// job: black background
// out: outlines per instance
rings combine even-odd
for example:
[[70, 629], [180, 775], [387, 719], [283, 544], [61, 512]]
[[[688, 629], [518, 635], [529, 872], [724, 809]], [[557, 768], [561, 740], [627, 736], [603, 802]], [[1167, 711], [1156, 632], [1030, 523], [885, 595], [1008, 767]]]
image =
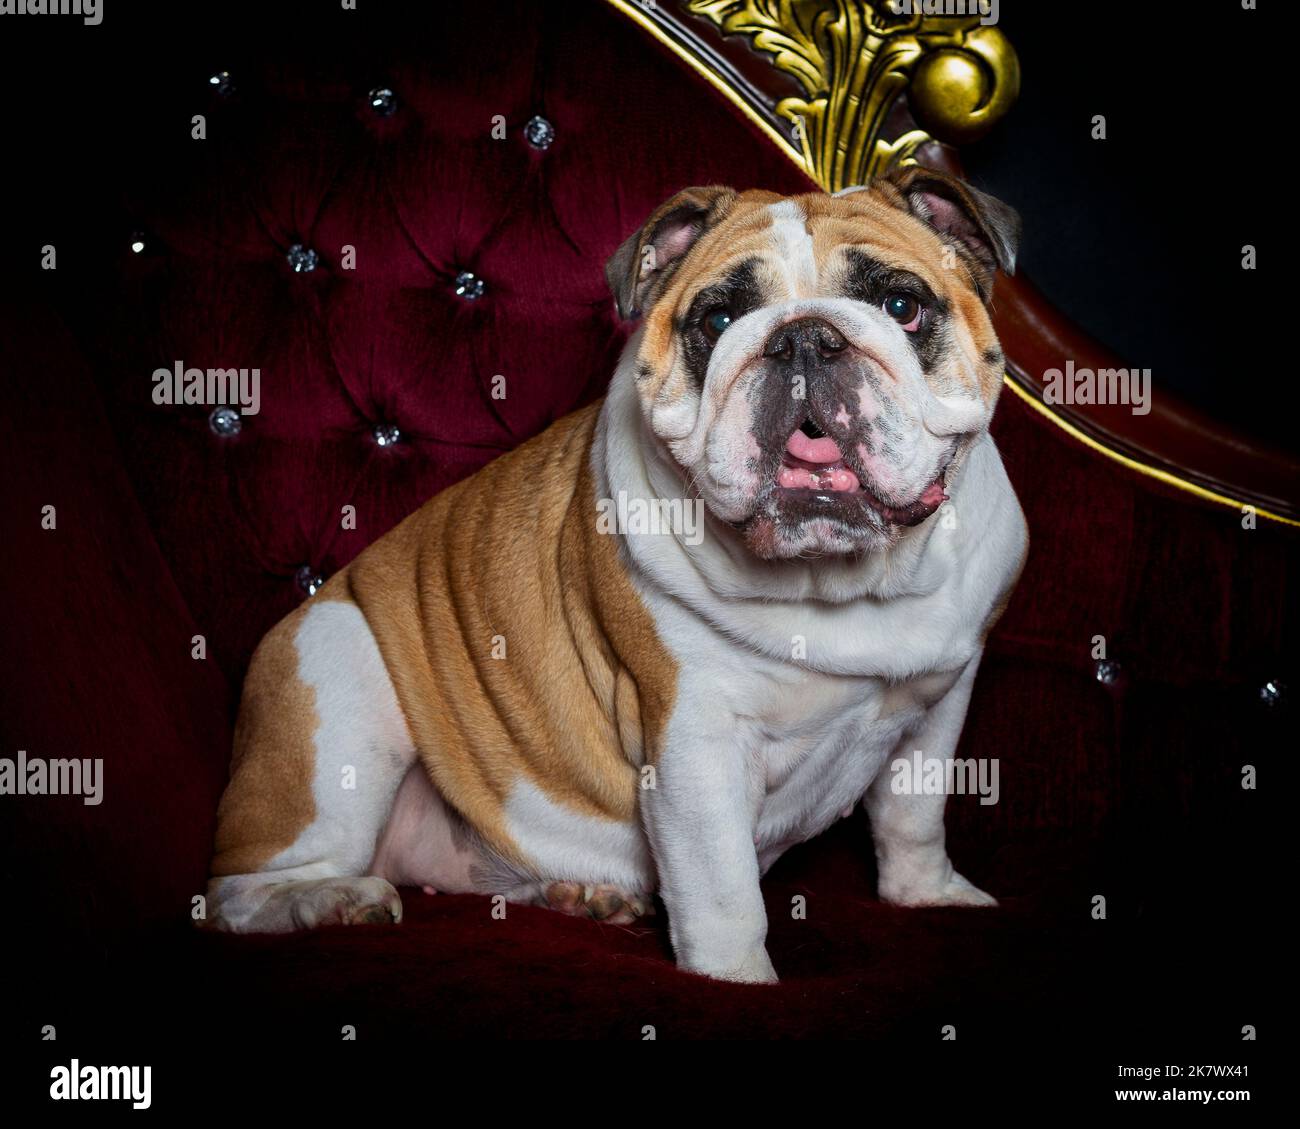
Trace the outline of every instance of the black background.
[[[1025, 223], [1022, 269], [1063, 310], [1132, 366], [1151, 369], [1155, 395], [1168, 388], [1219, 418], [1295, 452], [1294, 427], [1283, 411], [1294, 380], [1279, 331], [1290, 321], [1280, 296], [1266, 287], [1267, 266], [1280, 252], [1275, 234], [1290, 225], [1277, 207], [1288, 132], [1280, 129], [1281, 46], [1267, 29], [1267, 12], [1242, 10], [1240, 0], [1187, 5], [1034, 3], [1003, 0], [999, 24], [1021, 57], [1022, 85], [1018, 103], [986, 139], [962, 152], [972, 181], [1017, 207]], [[1241, 247], [1256, 245], [1262, 267], [1253, 273], [1241, 270]], [[1107, 140], [1092, 140], [1093, 115], [1106, 117]]]

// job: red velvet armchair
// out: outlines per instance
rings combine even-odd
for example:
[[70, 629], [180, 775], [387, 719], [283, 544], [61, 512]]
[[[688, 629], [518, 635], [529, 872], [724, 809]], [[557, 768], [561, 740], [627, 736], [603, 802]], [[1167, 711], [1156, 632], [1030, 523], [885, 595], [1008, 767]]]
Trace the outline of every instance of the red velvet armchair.
[[[64, 1040], [168, 1038], [185, 1047], [218, 1037], [335, 1040], [346, 1023], [368, 1039], [534, 1037], [847, 1037], [930, 1045], [950, 1025], [962, 1045], [1021, 1047], [1062, 1026], [1107, 1048], [1192, 1045], [1241, 1059], [1243, 1025], [1263, 1022], [1266, 986], [1234, 974], [1261, 926], [1266, 882], [1254, 864], [1265, 803], [1241, 773], [1282, 749], [1286, 634], [1296, 626], [1296, 529], [1203, 495], [1212, 492], [1078, 421], [1072, 430], [1012, 389], [1003, 392], [994, 431], [1032, 530], [1028, 567], [984, 660], [962, 746], [1003, 763], [999, 804], [955, 797], [949, 808], [950, 849], [960, 869], [1002, 901], [998, 912], [893, 909], [876, 901], [868, 830], [861, 814], [785, 857], [765, 882], [779, 987], [728, 986], [675, 971], [662, 922], [621, 928], [519, 906], [495, 921], [485, 899], [404, 892], [407, 918], [398, 928], [338, 928], [280, 938], [212, 936], [191, 928], [193, 898], [203, 892], [243, 671], [260, 636], [331, 574], [428, 497], [602, 392], [625, 338], [601, 273], [608, 255], [657, 203], [684, 185], [719, 182], [797, 192], [815, 185], [759, 127], [622, 7], [597, 0], [547, 6], [499, 0], [483, 5], [440, 5], [436, 18], [402, 17], [355, 32], [334, 12], [329, 52], [266, 41], [164, 63], [167, 108], [144, 111], [133, 156], [97, 169], [98, 195], [54, 272], [21, 281], [3, 312], [8, 398], [0, 419], [4, 472], [7, 673], [2, 686], [6, 755], [103, 757], [104, 799], [3, 797], [5, 897], [38, 987], [17, 996], [25, 1038], [50, 1023]], [[259, 414], [154, 402], [152, 372], [177, 364], [260, 369]], [[1011, 366], [1034, 373], [1045, 336], [1030, 297], [1002, 290], [997, 315]], [[58, 966], [85, 970], [74, 981], [45, 973]], [[193, 139], [191, 115], [205, 116], [206, 140]]]

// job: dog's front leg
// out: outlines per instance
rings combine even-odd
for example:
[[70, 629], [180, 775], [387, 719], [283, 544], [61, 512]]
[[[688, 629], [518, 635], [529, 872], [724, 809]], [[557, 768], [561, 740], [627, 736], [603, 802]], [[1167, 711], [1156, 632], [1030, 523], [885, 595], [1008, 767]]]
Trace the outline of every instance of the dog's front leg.
[[[896, 790], [892, 761], [884, 765], [869, 789], [864, 803], [870, 819], [878, 868], [878, 892], [882, 901], [905, 906], [947, 905], [996, 906], [996, 900], [954, 870], [946, 850], [944, 816], [947, 793], [929, 794]], [[972, 658], [953, 687], [926, 714], [921, 723], [896, 749], [895, 758], [909, 759], [917, 749], [925, 760], [946, 760], [954, 755], [965, 719], [980, 655]]]
[[720, 979], [750, 982], [776, 982], [776, 974], [765, 948], [767, 921], [760, 889], [760, 871], [753, 838], [761, 781], [754, 778], [747, 759], [737, 745], [734, 732], [670, 734], [658, 762], [653, 787], [642, 792], [644, 821], [658, 869], [660, 894], [668, 912], [670, 938], [679, 967]]

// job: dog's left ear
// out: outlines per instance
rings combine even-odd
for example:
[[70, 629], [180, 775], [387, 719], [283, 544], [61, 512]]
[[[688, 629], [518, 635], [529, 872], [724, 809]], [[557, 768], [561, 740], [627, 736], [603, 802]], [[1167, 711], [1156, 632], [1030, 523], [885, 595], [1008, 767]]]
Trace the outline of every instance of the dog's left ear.
[[606, 265], [606, 278], [614, 295], [619, 316], [626, 319], [644, 312], [654, 291], [661, 287], [673, 270], [703, 233], [720, 222], [730, 210], [737, 197], [735, 190], [721, 186], [685, 188], [656, 208], [641, 227], [620, 246]]
[[999, 268], [1008, 275], [1013, 275], [1021, 232], [1019, 213], [1005, 203], [974, 188], [960, 179], [919, 166], [908, 166], [890, 172], [878, 179], [896, 190], [907, 210], [927, 224], [946, 240], [953, 243], [972, 266], [977, 289], [986, 301], [990, 293], [994, 271]]

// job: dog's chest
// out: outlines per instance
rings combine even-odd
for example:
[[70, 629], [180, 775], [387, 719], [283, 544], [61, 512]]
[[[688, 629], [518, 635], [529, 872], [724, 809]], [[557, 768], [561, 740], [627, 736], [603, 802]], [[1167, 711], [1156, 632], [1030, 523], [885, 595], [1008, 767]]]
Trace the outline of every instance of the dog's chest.
[[810, 838], [849, 813], [903, 739], [920, 725], [928, 709], [950, 689], [959, 674], [954, 670], [891, 683], [882, 678], [835, 676], [810, 672], [756, 678], [750, 691], [756, 710], [737, 719], [737, 733], [752, 766], [752, 788], [758, 811], [756, 841], [765, 868], [787, 847]]

